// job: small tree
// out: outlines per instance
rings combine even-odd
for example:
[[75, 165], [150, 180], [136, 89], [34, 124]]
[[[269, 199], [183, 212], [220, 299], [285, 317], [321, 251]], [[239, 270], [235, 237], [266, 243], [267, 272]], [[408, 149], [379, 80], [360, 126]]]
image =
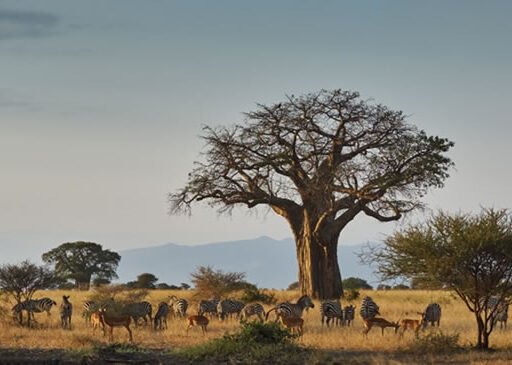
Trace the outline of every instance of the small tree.
[[410, 226], [386, 239], [384, 247], [371, 248], [361, 255], [364, 262], [376, 264], [377, 269], [383, 279], [408, 278], [414, 281], [451, 289], [460, 297], [470, 311], [474, 314], [478, 331], [476, 348], [488, 349], [490, 336], [494, 327], [494, 319], [499, 307], [490, 304], [492, 296], [504, 303], [510, 303], [512, 292], [512, 216], [505, 210], [486, 209], [478, 215], [462, 214], [451, 215], [441, 212], [429, 219], [426, 223]]
[[366, 289], [370, 290], [374, 288], [370, 285], [369, 285], [367, 281], [363, 279], [355, 277], [350, 277], [348, 278], [343, 280], [343, 287], [348, 290], [355, 289]]
[[116, 271], [118, 265], [121, 258], [118, 253], [108, 250], [104, 250], [100, 244], [80, 241], [76, 242], [65, 243], [43, 254], [42, 258], [44, 262], [55, 265], [56, 272], [64, 278], [74, 280], [76, 288], [83, 289], [89, 289], [90, 283], [93, 276], [104, 279], [109, 279], [117, 278]]
[[191, 280], [194, 285], [196, 290], [203, 295], [218, 297], [223, 297], [231, 292], [244, 289], [251, 285], [244, 280], [245, 276], [245, 273], [239, 272], [224, 272], [221, 270], [215, 270], [209, 266], [200, 266], [191, 275], [192, 279]]
[[127, 287], [132, 288], [149, 289], [153, 289], [157, 286], [155, 286], [158, 279], [154, 274], [148, 273], [144, 273], [137, 276], [137, 280], [135, 281], [131, 281], [126, 284]]
[[[47, 267], [39, 266], [28, 261], [21, 262], [20, 264], [8, 264], [0, 266], [0, 289], [14, 300], [18, 304], [26, 300], [30, 300], [36, 291], [48, 288], [55, 284], [56, 280], [56, 276], [54, 272]], [[19, 323], [22, 324], [22, 314], [20, 311], [19, 316]]]

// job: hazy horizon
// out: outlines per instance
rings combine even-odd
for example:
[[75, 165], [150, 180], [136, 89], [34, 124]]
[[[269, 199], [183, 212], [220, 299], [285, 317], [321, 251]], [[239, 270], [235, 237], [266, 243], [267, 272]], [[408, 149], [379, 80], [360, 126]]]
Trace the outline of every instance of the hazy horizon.
[[[199, 137], [202, 125], [230, 125], [243, 122], [243, 113], [255, 109], [257, 103], [276, 103], [288, 96], [337, 88], [360, 91], [362, 97], [406, 112], [409, 121], [430, 134], [453, 139], [455, 146], [449, 155], [457, 165], [443, 189], [432, 191], [425, 199], [429, 210], [477, 211], [482, 207], [508, 208], [512, 206], [509, 139], [512, 134], [508, 101], [512, 99], [512, 50], [508, 45], [512, 34], [511, 1], [426, 2], [410, 1], [282, 1], [278, 2], [198, 1], [141, 2], [126, 0], [71, 2], [65, 0], [25, 1], [4, 0], [0, 2], [0, 64], [2, 76], [0, 87], [0, 165], [2, 169], [0, 196], [0, 244], [4, 251], [1, 262], [12, 262], [35, 256], [64, 242], [91, 241], [117, 251], [175, 242], [189, 245], [210, 242], [232, 241], [264, 236], [280, 239], [292, 237], [287, 222], [271, 213], [237, 210], [232, 217], [218, 217], [215, 210], [202, 206], [195, 207], [191, 216], [169, 216], [167, 195], [183, 186], [195, 160], [201, 160], [202, 141]], [[402, 223], [380, 223], [361, 215], [342, 232], [340, 245], [380, 240]]]

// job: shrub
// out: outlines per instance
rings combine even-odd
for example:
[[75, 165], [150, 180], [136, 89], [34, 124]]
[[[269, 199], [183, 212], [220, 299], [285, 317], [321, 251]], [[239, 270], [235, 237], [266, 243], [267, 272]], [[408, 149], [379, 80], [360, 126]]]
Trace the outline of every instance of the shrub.
[[351, 301], [357, 300], [360, 296], [360, 292], [358, 290], [354, 289], [348, 291], [345, 291], [343, 298], [350, 302]]
[[240, 299], [244, 302], [246, 303], [255, 302], [261, 302], [265, 304], [272, 304], [276, 303], [276, 299], [274, 294], [268, 294], [262, 291], [255, 287], [253, 288], [249, 288], [245, 289]]
[[408, 349], [409, 351], [417, 353], [449, 353], [457, 351], [463, 349], [459, 344], [459, 333], [447, 334], [442, 333], [444, 332], [428, 332], [427, 334], [416, 338], [409, 346]]
[[299, 283], [298, 281], [294, 281], [296, 282], [292, 282], [288, 287], [287, 290], [298, 290], [299, 288]]

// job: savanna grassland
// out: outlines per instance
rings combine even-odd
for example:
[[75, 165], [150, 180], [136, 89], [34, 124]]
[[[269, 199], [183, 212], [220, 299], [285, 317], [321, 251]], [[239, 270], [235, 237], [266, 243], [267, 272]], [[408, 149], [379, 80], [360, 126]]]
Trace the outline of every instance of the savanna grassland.
[[[406, 333], [402, 339], [388, 327], [383, 337], [379, 328], [373, 328], [366, 339], [362, 334], [363, 326], [358, 313], [353, 327], [342, 327], [326, 328], [321, 326], [318, 302], [315, 302], [315, 308], [305, 313], [305, 328], [303, 337], [295, 340], [299, 346], [309, 349], [303, 363], [334, 364], [338, 363], [361, 364], [438, 364], [499, 364], [512, 363], [512, 328], [505, 330], [496, 329], [491, 336], [491, 345], [495, 351], [484, 353], [469, 350], [476, 337], [475, 320], [462, 302], [448, 291], [405, 291], [362, 291], [360, 296], [370, 295], [380, 307], [381, 316], [393, 322], [404, 318], [419, 319], [417, 312], [422, 311], [430, 301], [440, 303], [443, 311], [440, 330], [443, 334], [436, 337], [442, 341], [430, 349], [422, 349], [423, 343], [418, 341], [412, 333]], [[94, 333], [81, 316], [83, 303], [92, 293], [73, 291], [46, 291], [37, 293], [35, 298], [50, 297], [60, 304], [64, 295], [69, 295], [74, 307], [72, 330], [61, 330], [57, 308], [53, 308], [50, 318], [44, 313], [36, 314], [37, 328], [23, 328], [15, 324], [10, 314], [8, 302], [4, 304], [0, 335], [1, 356], [11, 350], [38, 351], [64, 350], [72, 358], [80, 358], [100, 348], [109, 346], [108, 337], [103, 337], [101, 330]], [[165, 353], [172, 357], [174, 353], [221, 337], [227, 333], [233, 333], [241, 327], [236, 320], [221, 321], [212, 319], [207, 336], [203, 336], [198, 328], [192, 328], [187, 336], [185, 320], [169, 318], [167, 330], [154, 331], [151, 326], [132, 326], [136, 351]], [[190, 300], [189, 314], [195, 313], [200, 297], [193, 291], [152, 290], [146, 298], [156, 308], [160, 301], [165, 301], [173, 294]], [[293, 291], [274, 291], [277, 301], [294, 300], [300, 295]], [[128, 337], [125, 328], [115, 328], [114, 333], [115, 342], [128, 346]], [[442, 343], [445, 338], [457, 339], [460, 351]], [[420, 339], [430, 335], [435, 337], [439, 330], [430, 329], [423, 332]], [[352, 303], [359, 308], [360, 298]], [[165, 359], [159, 363], [167, 363]]]

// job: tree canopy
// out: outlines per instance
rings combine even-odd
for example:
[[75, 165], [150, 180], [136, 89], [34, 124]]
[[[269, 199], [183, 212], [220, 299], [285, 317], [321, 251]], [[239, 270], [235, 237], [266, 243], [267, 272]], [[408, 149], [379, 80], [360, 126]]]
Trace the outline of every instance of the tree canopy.
[[453, 290], [462, 300], [470, 311], [474, 313], [478, 329], [477, 347], [486, 349], [489, 345], [489, 337], [494, 327], [494, 320], [499, 308], [494, 302], [507, 303], [512, 302], [512, 216], [505, 210], [484, 209], [480, 214], [451, 214], [440, 212], [433, 216], [424, 223], [409, 226], [387, 238], [383, 247], [373, 247], [362, 254], [363, 260], [376, 265], [378, 271], [383, 279], [408, 278], [437, 287], [442, 287]]
[[109, 280], [113, 278], [117, 278], [116, 270], [121, 258], [118, 253], [106, 249], [104, 250], [100, 244], [89, 242], [78, 241], [74, 242], [64, 243], [48, 252], [44, 253], [42, 256], [43, 261], [50, 264], [54, 264], [56, 273], [64, 278], [74, 280], [77, 288], [83, 285], [88, 289], [93, 276], [97, 278], [105, 279]]
[[384, 222], [399, 219], [402, 215], [422, 206], [421, 199], [430, 188], [442, 186], [453, 163], [445, 154], [453, 146], [453, 142], [427, 133], [408, 123], [403, 112], [392, 110], [382, 105], [362, 100], [357, 92], [336, 90], [323, 91], [298, 97], [292, 95], [282, 102], [270, 105], [259, 105], [256, 111], [246, 113], [245, 123], [228, 127], [204, 127], [205, 152], [203, 162], [196, 162], [185, 187], [170, 195], [171, 213], [189, 212], [193, 203], [204, 201], [221, 212], [231, 212], [234, 207], [268, 207], [287, 220], [295, 237], [299, 267], [299, 284], [302, 292], [320, 298], [333, 298], [342, 295], [341, 277], [337, 259], [337, 246], [340, 233], [360, 212]]

